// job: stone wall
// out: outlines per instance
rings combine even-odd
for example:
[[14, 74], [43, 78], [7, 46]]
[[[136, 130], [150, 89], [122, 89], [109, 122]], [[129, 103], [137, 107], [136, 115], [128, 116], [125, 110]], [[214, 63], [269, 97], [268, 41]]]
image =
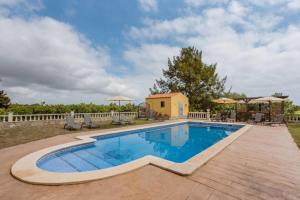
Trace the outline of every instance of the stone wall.
[[9, 122], [11, 123], [5, 122], [6, 123], [0, 122], [0, 129], [3, 128], [10, 128], [20, 126], [28, 127], [29, 126], [34, 126], [32, 127], [36, 126], [51, 125], [63, 125], [65, 124], [65, 120], [55, 120], [51, 121], [33, 121], [17, 122]]

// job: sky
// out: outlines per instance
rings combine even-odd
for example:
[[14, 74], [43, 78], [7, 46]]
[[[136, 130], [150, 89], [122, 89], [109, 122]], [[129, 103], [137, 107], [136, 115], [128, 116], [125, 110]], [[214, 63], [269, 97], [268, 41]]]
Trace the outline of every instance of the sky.
[[181, 48], [191, 46], [203, 51], [203, 61], [208, 64], [217, 63], [217, 71], [220, 77], [227, 76], [226, 89], [232, 88], [232, 91], [245, 93], [249, 96], [267, 96], [277, 92], [288, 95], [296, 104], [300, 104], [300, 0], [125, 0], [0, 0], [0, 88], [4, 89], [15, 103], [39, 103], [43, 101], [47, 103], [104, 103], [109, 96], [122, 95], [136, 99], [136, 103], [142, 102], [157, 78], [162, 77], [162, 69], [167, 69], [167, 59], [179, 54]]

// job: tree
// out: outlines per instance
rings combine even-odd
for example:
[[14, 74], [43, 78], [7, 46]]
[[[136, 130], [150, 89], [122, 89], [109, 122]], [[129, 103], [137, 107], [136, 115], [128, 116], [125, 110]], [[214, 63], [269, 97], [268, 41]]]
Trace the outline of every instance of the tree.
[[283, 93], [281, 92], [276, 92], [271, 96], [276, 97], [282, 97], [283, 95]]
[[10, 104], [10, 99], [4, 91], [5, 90], [0, 90], [0, 108], [8, 108], [8, 107]]
[[168, 59], [168, 69], [163, 71], [164, 79], [159, 79], [150, 90], [151, 94], [159, 93], [176, 92], [181, 92], [189, 98], [190, 110], [204, 110], [212, 106], [212, 99], [220, 97], [224, 91], [224, 85], [226, 81], [226, 77], [221, 80], [216, 72], [216, 64], [206, 65], [202, 60], [202, 52], [193, 47], [186, 48], [182, 48], [179, 56], [172, 57], [174, 60]]
[[225, 92], [222, 96], [228, 98], [235, 99], [242, 98], [246, 98], [247, 96], [246, 94], [242, 93], [233, 92], [231, 91], [232, 87], [227, 91], [229, 92]]
[[297, 110], [297, 106], [294, 105], [292, 101], [288, 101], [284, 102], [284, 113], [290, 115], [290, 114], [294, 114]]

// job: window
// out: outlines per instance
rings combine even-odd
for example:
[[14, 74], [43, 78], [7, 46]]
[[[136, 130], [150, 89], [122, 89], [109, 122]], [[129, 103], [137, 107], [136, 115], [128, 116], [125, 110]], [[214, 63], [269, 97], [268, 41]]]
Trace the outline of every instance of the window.
[[165, 106], [165, 102], [163, 101], [160, 102], [161, 108], [164, 108]]

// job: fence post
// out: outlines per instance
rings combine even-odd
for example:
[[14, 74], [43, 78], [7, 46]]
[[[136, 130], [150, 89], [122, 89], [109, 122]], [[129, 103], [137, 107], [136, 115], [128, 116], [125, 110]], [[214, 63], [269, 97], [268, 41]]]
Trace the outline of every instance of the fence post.
[[210, 109], [207, 109], [207, 120], [210, 120]]
[[8, 122], [13, 122], [13, 112], [9, 112], [8, 115]]
[[110, 111], [112, 112], [109, 114], [111, 114], [111, 118], [113, 118], [114, 114], [114, 111]]

